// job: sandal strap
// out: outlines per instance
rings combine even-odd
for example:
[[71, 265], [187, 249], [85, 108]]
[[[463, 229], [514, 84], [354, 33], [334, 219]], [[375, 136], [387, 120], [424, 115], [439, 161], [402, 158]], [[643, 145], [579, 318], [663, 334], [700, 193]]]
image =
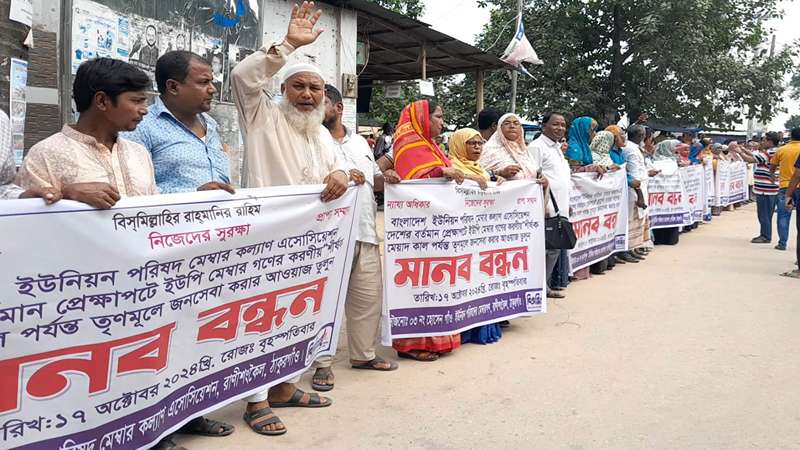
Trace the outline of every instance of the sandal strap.
[[302, 399], [305, 392], [300, 389], [296, 389], [295, 391], [287, 403], [292, 404], [300, 404]]
[[249, 423], [255, 420], [271, 414], [275, 415], [270, 407], [266, 407], [253, 412], [245, 413], [245, 421]]
[[212, 419], [204, 418], [204, 424], [200, 427], [209, 432], [218, 433], [223, 432], [230, 428], [230, 425], [226, 423], [218, 421]]
[[323, 404], [320, 395], [316, 393], [310, 393], [309, 396], [309, 400], [308, 404], [317, 405]]
[[270, 417], [263, 421], [254, 424], [250, 424], [251, 428], [256, 428], [261, 431], [263, 431], [265, 427], [275, 424], [280, 423], [282, 423], [281, 419], [278, 416], [274, 415]]
[[327, 385], [329, 380], [333, 374], [332, 368], [319, 368], [315, 373], [312, 378], [312, 380], [317, 380], [321, 381]]
[[396, 363], [386, 360], [379, 356], [376, 357], [369, 361], [363, 364], [357, 365], [357, 367], [367, 367], [371, 368], [375, 370], [386, 370], [384, 369], [378, 369], [378, 365], [382, 364], [386, 364], [391, 368], [396, 366]]

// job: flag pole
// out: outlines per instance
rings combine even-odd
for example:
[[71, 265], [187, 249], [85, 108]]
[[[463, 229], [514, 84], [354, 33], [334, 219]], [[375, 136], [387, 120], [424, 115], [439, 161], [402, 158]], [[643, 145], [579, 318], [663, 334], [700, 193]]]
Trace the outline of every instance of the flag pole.
[[[511, 98], [510, 112], [515, 113], [516, 111], [517, 81], [518, 83], [518, 71], [512, 71]], [[515, 34], [519, 29], [520, 23], [522, 19], [522, 10], [523, 0], [518, 0], [517, 11], [517, 26], [515, 30]]]

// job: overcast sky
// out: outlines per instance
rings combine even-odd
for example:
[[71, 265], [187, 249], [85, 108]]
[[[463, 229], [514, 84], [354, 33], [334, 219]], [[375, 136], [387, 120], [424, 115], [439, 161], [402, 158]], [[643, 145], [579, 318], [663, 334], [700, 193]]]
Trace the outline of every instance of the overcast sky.
[[[477, 7], [477, 0], [425, 0], [426, 10], [421, 20], [429, 24], [435, 29], [470, 44], [474, 44], [476, 35], [481, 31], [483, 26], [489, 19], [489, 10]], [[800, 38], [800, 1], [787, 1], [780, 2], [786, 14], [783, 19], [769, 24], [775, 29], [777, 48], [790, 44], [796, 39]], [[783, 125], [791, 114], [800, 114], [800, 103], [789, 100], [787, 94], [784, 106], [788, 108], [789, 112], [779, 115], [770, 125], [769, 129], [782, 129]], [[497, 44], [491, 51], [499, 54], [506, 47], [507, 41]], [[537, 42], [532, 42], [533, 47], [537, 48]]]

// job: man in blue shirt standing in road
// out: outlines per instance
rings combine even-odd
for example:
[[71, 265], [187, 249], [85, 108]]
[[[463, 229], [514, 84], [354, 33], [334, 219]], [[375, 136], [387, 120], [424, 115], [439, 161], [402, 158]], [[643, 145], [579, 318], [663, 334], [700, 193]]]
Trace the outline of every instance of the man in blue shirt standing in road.
[[211, 102], [216, 92], [211, 67], [202, 57], [187, 51], [171, 51], [161, 56], [156, 63], [156, 80], [159, 96], [135, 131], [129, 133], [124, 137], [142, 144], [150, 151], [154, 167], [157, 186], [162, 194], [200, 190], [222, 189], [231, 193], [229, 159], [223, 149], [216, 121], [207, 113], [211, 108]]

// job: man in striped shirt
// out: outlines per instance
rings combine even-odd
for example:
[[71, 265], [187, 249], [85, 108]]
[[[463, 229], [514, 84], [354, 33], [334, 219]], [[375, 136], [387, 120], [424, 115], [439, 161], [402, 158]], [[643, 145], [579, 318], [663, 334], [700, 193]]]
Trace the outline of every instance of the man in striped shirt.
[[770, 166], [770, 161], [777, 151], [781, 136], [775, 132], [768, 132], [765, 137], [761, 147], [751, 152], [743, 146], [738, 147], [740, 156], [747, 162], [756, 164], [754, 172], [754, 185], [753, 190], [756, 196], [758, 220], [760, 224], [760, 234], [750, 241], [756, 244], [767, 244], [771, 242], [773, 217], [776, 209], [779, 186], [774, 168]]

